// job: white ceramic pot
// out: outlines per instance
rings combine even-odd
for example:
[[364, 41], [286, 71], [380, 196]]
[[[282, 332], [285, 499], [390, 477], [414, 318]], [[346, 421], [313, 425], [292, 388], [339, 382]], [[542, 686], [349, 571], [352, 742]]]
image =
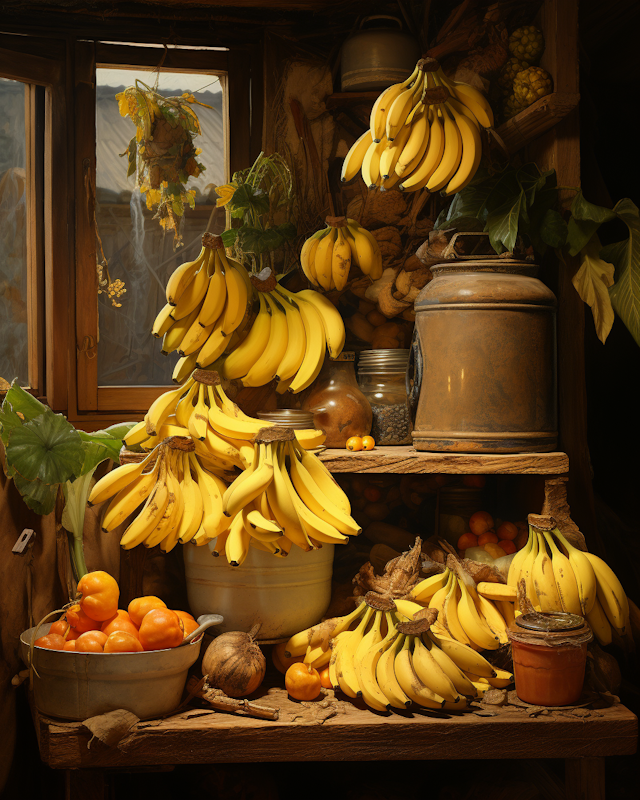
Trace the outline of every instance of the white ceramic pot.
[[242, 567], [230, 567], [224, 557], [213, 557], [209, 546], [187, 546], [183, 548], [187, 589], [191, 610], [195, 617], [212, 609], [223, 616], [225, 622], [217, 627], [216, 631], [249, 630], [257, 622], [261, 622], [258, 640], [285, 638], [318, 622], [329, 607], [334, 546], [326, 544], [320, 549], [306, 553], [294, 545], [286, 558], [278, 558], [252, 547]]

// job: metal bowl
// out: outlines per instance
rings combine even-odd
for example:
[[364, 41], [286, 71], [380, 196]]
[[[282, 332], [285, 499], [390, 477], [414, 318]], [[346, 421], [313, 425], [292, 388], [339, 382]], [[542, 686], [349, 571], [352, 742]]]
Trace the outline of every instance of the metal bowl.
[[[132, 653], [80, 653], [34, 648], [34, 666], [40, 676], [33, 674], [34, 704], [43, 715], [72, 720], [81, 720], [117, 709], [129, 710], [141, 719], [154, 718], [171, 712], [180, 704], [189, 668], [199, 657], [203, 635], [186, 645], [170, 649]], [[22, 659], [28, 667], [31, 641], [34, 627], [22, 632], [20, 639]], [[42, 636], [49, 632], [50, 623], [39, 627], [38, 635]]]

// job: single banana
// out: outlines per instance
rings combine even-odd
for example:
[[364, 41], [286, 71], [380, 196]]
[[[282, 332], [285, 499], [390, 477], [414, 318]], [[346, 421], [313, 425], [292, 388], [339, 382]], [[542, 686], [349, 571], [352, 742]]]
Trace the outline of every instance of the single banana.
[[133, 426], [128, 432], [123, 439], [124, 444], [129, 448], [133, 446], [141, 444], [150, 438], [146, 430], [146, 423], [144, 419], [142, 421]]
[[236, 349], [227, 356], [220, 370], [221, 377], [231, 380], [240, 378], [247, 374], [251, 367], [263, 353], [268, 343], [271, 324], [271, 312], [263, 293], [258, 293], [259, 310], [249, 333]]
[[347, 221], [350, 229], [354, 227], [357, 228], [358, 232], [368, 239], [375, 256], [373, 264], [368, 274], [372, 281], [378, 280], [382, 275], [383, 270], [382, 261], [382, 255], [378, 243], [372, 233], [365, 228], [358, 225], [358, 223], [354, 220], [348, 219]]
[[486, 623], [491, 631], [498, 639], [500, 645], [508, 644], [509, 640], [507, 636], [506, 629], [507, 625], [502, 615], [494, 603], [480, 595], [476, 595], [474, 599], [479, 613]]
[[532, 566], [531, 575], [539, 605], [542, 612], [546, 612], [563, 611], [562, 601], [557, 587], [552, 564], [552, 560], [547, 551], [544, 538], [538, 533], [538, 554], [535, 559]]
[[207, 247], [206, 251], [207, 255], [205, 260], [202, 261], [200, 267], [182, 293], [175, 306], [172, 313], [173, 318], [178, 321], [190, 315], [199, 308], [206, 295], [209, 281], [209, 262], [211, 258], [211, 252]]
[[213, 323], [206, 327], [202, 326], [196, 318], [186, 333], [178, 349], [179, 356], [188, 356], [197, 352], [205, 343], [209, 337], [214, 327]]
[[416, 191], [426, 185], [440, 165], [444, 154], [445, 140], [443, 122], [439, 117], [437, 108], [435, 105], [430, 112], [430, 132], [428, 145], [420, 162], [411, 170], [412, 163], [407, 168], [399, 187], [400, 191]]
[[187, 332], [197, 320], [199, 312], [199, 308], [195, 308], [191, 313], [176, 321], [164, 335], [161, 351], [162, 355], [167, 355], [179, 348]]
[[386, 697], [389, 706], [399, 709], [404, 710], [410, 706], [412, 701], [403, 691], [397, 679], [395, 672], [395, 659], [405, 640], [405, 636], [400, 634], [390, 643], [382, 653], [378, 661], [376, 669], [376, 677], [378, 685]]
[[362, 696], [360, 677], [363, 659], [371, 648], [375, 648], [379, 646], [383, 638], [381, 632], [382, 621], [387, 618], [385, 614], [382, 610], [375, 610], [371, 626], [361, 639], [354, 652], [353, 659], [353, 667], [356, 679], [357, 695]]
[[[351, 509], [349, 499], [339, 486], [331, 473], [317, 457], [312, 454], [308, 453], [300, 447], [296, 447], [299, 456], [303, 465], [307, 470], [315, 482], [326, 496], [330, 497], [339, 508], [346, 514], [351, 514]], [[340, 490], [337, 494], [335, 491], [336, 487]]]
[[229, 533], [225, 543], [225, 552], [229, 566], [240, 566], [244, 561], [249, 552], [250, 538], [244, 527], [242, 514], [238, 513], [233, 519], [229, 528]]
[[207, 386], [200, 382], [197, 397], [194, 407], [189, 417], [188, 426], [189, 432], [193, 439], [203, 441], [206, 439], [209, 419], [209, 408], [207, 402]]
[[437, 573], [423, 580], [419, 583], [415, 585], [411, 591], [411, 599], [419, 603], [428, 604], [433, 595], [447, 583], [451, 571], [447, 568], [441, 573]]
[[606, 646], [612, 642], [612, 629], [604, 610], [597, 597], [596, 598], [591, 609], [586, 616], [587, 621], [598, 643], [602, 646]]
[[298, 302], [304, 301], [313, 305], [320, 315], [330, 356], [335, 359], [343, 351], [346, 335], [344, 323], [340, 314], [335, 305], [327, 298], [318, 292], [311, 290], [303, 290], [295, 294], [285, 292], [289, 297]]
[[228, 518], [223, 518], [222, 507], [222, 495], [218, 481], [215, 475], [209, 473], [201, 467], [196, 456], [192, 452], [189, 456], [190, 463], [196, 477], [197, 485], [202, 497], [203, 507], [203, 515], [200, 528], [195, 538], [202, 532], [199, 543], [205, 543], [202, 539], [210, 541], [218, 536], [228, 526]]
[[515, 602], [517, 598], [517, 593], [515, 589], [509, 585], [490, 582], [481, 582], [477, 584], [477, 593], [492, 601], [502, 601]]
[[239, 418], [227, 416], [221, 409], [216, 402], [209, 406], [209, 422], [214, 432], [222, 437], [235, 439], [250, 440], [265, 426], [264, 422], [260, 420], [254, 420], [250, 418]]
[[258, 450], [258, 464], [248, 479], [239, 486], [235, 488], [236, 481], [228, 488], [223, 498], [223, 512], [227, 516], [234, 517], [244, 507], [250, 503], [266, 490], [273, 479], [274, 465], [267, 445], [260, 444]]
[[356, 629], [343, 639], [338, 650], [336, 670], [339, 686], [343, 693], [352, 698], [357, 698], [360, 689], [354, 662], [356, 651], [365, 634], [374, 613], [374, 608], [367, 607]]
[[194, 277], [208, 256], [208, 249], [203, 246], [197, 258], [193, 261], [183, 263], [173, 271], [167, 282], [166, 289], [166, 295], [167, 301], [171, 306], [175, 306], [181, 297], [188, 285], [193, 281]]
[[342, 228], [338, 228], [332, 255], [332, 280], [335, 285], [336, 290], [341, 291], [343, 290], [348, 280], [351, 263], [351, 249], [349, 244], [344, 235]]
[[480, 164], [482, 156], [482, 142], [479, 127], [466, 116], [457, 112], [453, 107], [451, 110], [454, 116], [460, 134], [462, 146], [462, 153], [458, 168], [448, 182], [444, 191], [446, 196], [459, 192], [473, 180]]
[[218, 255], [224, 268], [226, 290], [227, 294], [224, 309], [222, 313], [222, 321], [221, 328], [225, 336], [228, 336], [236, 330], [242, 321], [247, 311], [249, 292], [246, 281], [242, 273], [246, 271], [242, 265], [227, 260], [223, 248], [218, 249]]
[[318, 282], [315, 267], [315, 253], [321, 239], [329, 233], [330, 229], [326, 228], [317, 231], [304, 242], [300, 255], [300, 265], [306, 277], [313, 285], [318, 286]]
[[629, 606], [628, 599], [620, 582], [615, 574], [607, 564], [597, 556], [591, 553], [584, 552], [592, 567], [597, 581], [597, 598], [612, 626], [616, 628], [620, 635], [624, 634], [629, 618]]
[[177, 535], [178, 540], [183, 544], [189, 542], [197, 533], [201, 526], [204, 513], [204, 507], [201, 493], [191, 474], [191, 466], [188, 454], [184, 453], [182, 457], [183, 461], [183, 467], [182, 490], [185, 504], [185, 508], [183, 514], [178, 530]]
[[407, 122], [402, 128], [393, 142], [387, 142], [380, 156], [379, 167], [379, 177], [388, 180], [390, 176], [395, 174], [395, 167], [402, 152], [410, 137], [412, 128], [412, 123]]
[[466, 673], [470, 670], [474, 674], [489, 678], [495, 677], [496, 673], [491, 664], [482, 656], [471, 647], [442, 635], [433, 632], [433, 628], [427, 635], [462, 671]]
[[557, 528], [552, 531], [552, 535], [559, 540], [567, 551], [568, 557], [577, 582], [583, 616], [586, 616], [593, 606], [596, 597], [597, 587], [597, 580], [595, 572], [590, 559], [586, 553], [573, 546], [563, 535]]
[[454, 703], [459, 702], [462, 698], [452, 681], [442, 668], [439, 663], [432, 655], [429, 648], [424, 644], [419, 636], [415, 636], [412, 657], [412, 664], [418, 678], [435, 693], [441, 696], [447, 701]]
[[308, 387], [317, 377], [324, 362], [326, 344], [322, 319], [315, 306], [304, 301], [299, 307], [305, 331], [306, 341], [306, 348], [303, 361], [289, 388], [292, 393], [297, 393]]
[[171, 327], [175, 321], [171, 314], [173, 307], [171, 304], [167, 303], [159, 312], [153, 324], [151, 334], [157, 338], [162, 338], [164, 335]]
[[383, 91], [379, 96], [373, 105], [370, 117], [370, 132], [374, 141], [379, 142], [385, 133], [387, 117], [391, 106], [397, 97], [408, 87], [413, 85], [419, 75], [419, 70], [417, 65], [410, 76], [402, 83], [394, 84]]
[[118, 492], [111, 500], [102, 519], [101, 527], [104, 532], [110, 532], [121, 524], [146, 500], [156, 484], [160, 463], [159, 459], [151, 471], [142, 474]]
[[395, 599], [394, 602], [396, 606], [397, 614], [407, 620], [412, 620], [415, 613], [419, 611], [423, 610], [423, 606], [410, 600], [402, 599]]
[[442, 612], [438, 617], [453, 639], [471, 647], [472, 642], [461, 623], [458, 614], [458, 607], [461, 597], [461, 590], [458, 584], [458, 580], [454, 577], [448, 593], [443, 605]]
[[[421, 153], [424, 154], [430, 137], [430, 127], [428, 107], [424, 106], [414, 118], [412, 122], [409, 135], [397, 158], [393, 167], [393, 171], [398, 176], [402, 176], [414, 161]], [[386, 173], [386, 177], [391, 176], [391, 169]]]
[[434, 641], [427, 636], [423, 634], [422, 641], [423, 646], [427, 648], [431, 656], [437, 663], [450, 680], [458, 693], [465, 696], [476, 697], [476, 690], [470, 680], [465, 674], [449, 656], [440, 649]]
[[428, 603], [428, 607], [437, 610], [439, 618], [442, 613], [444, 604], [446, 599], [449, 594], [451, 588], [455, 583], [455, 577], [451, 571], [452, 570], [447, 570], [447, 580], [430, 596]]
[[204, 328], [217, 322], [221, 316], [226, 300], [227, 292], [225, 274], [217, 247], [212, 254], [211, 264], [214, 269], [209, 278], [209, 283], [205, 297], [199, 311], [198, 321]]
[[343, 183], [351, 181], [358, 173], [361, 169], [364, 156], [373, 140], [370, 130], [366, 130], [354, 143], [348, 152], [343, 161], [341, 173], [341, 180]]
[[509, 601], [501, 600], [494, 600], [496, 606], [499, 610], [504, 619], [507, 626], [511, 624], [515, 619], [515, 612], [514, 603]]
[[519, 583], [520, 575], [522, 566], [531, 548], [535, 534], [532, 528], [529, 526], [529, 536], [527, 542], [524, 547], [519, 550], [514, 556], [510, 565], [507, 578], [507, 585], [517, 591]]
[[377, 259], [376, 250], [368, 237], [364, 235], [364, 230], [355, 224], [348, 224], [348, 240], [351, 247], [353, 260], [365, 275], [369, 275], [373, 281], [372, 273], [376, 273]]
[[215, 323], [207, 339], [203, 343], [198, 351], [194, 355], [196, 359], [196, 365], [200, 368], [204, 368], [209, 366], [222, 356], [228, 345], [231, 337], [225, 335], [222, 329], [222, 316]]
[[480, 615], [477, 609], [469, 589], [465, 583], [461, 580], [457, 582], [461, 591], [461, 597], [457, 606], [458, 618], [468, 638], [482, 649], [497, 649], [500, 643], [497, 636], [491, 630], [484, 619]]
[[520, 580], [524, 580], [526, 589], [526, 595], [533, 606], [539, 610], [539, 604], [532, 578], [532, 569], [539, 551], [539, 539], [536, 531], [534, 533], [530, 548], [527, 555], [523, 561], [520, 573]]
[[304, 529], [301, 525], [283, 474], [284, 464], [284, 459], [280, 450], [276, 448], [273, 455], [273, 462], [274, 466], [273, 479], [267, 489], [267, 499], [277, 522], [284, 532], [286, 537], [295, 545], [306, 551], [315, 549]]
[[[304, 654], [311, 643], [315, 645], [318, 643], [318, 635], [321, 627], [327, 623], [320, 623], [295, 634], [289, 638], [285, 646], [284, 651], [287, 658], [299, 656]], [[360, 619], [365, 612], [367, 607], [365, 603], [361, 602], [351, 613], [342, 617], [333, 618], [333, 627], [330, 634], [330, 639], [334, 639], [341, 633], [348, 630], [350, 626]]]
[[361, 176], [367, 188], [373, 188], [380, 182], [380, 160], [383, 152], [387, 144], [387, 140], [384, 136], [379, 142], [372, 142], [364, 156], [361, 169]]
[[276, 369], [276, 377], [281, 381], [290, 379], [296, 374], [302, 363], [306, 348], [306, 336], [302, 319], [299, 309], [298, 303], [285, 295], [278, 293], [280, 299], [286, 315], [287, 333], [287, 348]]
[[407, 636], [395, 659], [394, 666], [396, 677], [404, 693], [416, 704], [425, 707], [435, 709], [442, 709], [445, 699], [422, 682], [414, 669], [411, 656], [411, 641], [413, 637]]
[[424, 75], [419, 75], [413, 86], [406, 89], [398, 95], [390, 107], [386, 122], [385, 130], [387, 141], [392, 142], [397, 137], [413, 108], [420, 99], [424, 85]]
[[336, 237], [336, 232], [335, 228], [331, 228], [330, 232], [320, 240], [315, 252], [314, 259], [314, 266], [318, 284], [327, 292], [331, 287], [332, 270], [332, 261], [333, 249]]
[[96, 483], [91, 491], [87, 502], [89, 506], [97, 505], [112, 497], [141, 476], [144, 470], [149, 464], [151, 460], [151, 453], [141, 463], [130, 463], [122, 465], [113, 469], [100, 479]]
[[387, 696], [381, 687], [378, 678], [378, 665], [382, 656], [392, 645], [399, 635], [390, 615], [387, 614], [387, 623], [388, 631], [386, 636], [379, 644], [372, 646], [362, 658], [360, 668], [358, 672], [358, 680], [362, 696], [367, 705], [375, 710], [382, 711], [388, 710], [391, 704]]
[[277, 299], [269, 294], [265, 294], [265, 298], [271, 310], [271, 323], [269, 337], [265, 350], [242, 379], [243, 385], [247, 387], [257, 387], [265, 385], [275, 378], [279, 365], [287, 350], [288, 342], [288, 328], [286, 315], [283, 307]]
[[481, 125], [486, 128], [494, 127], [494, 115], [490, 104], [483, 94], [474, 87], [468, 84], [460, 82], [450, 81], [446, 78], [440, 69], [438, 76], [442, 82], [452, 93], [456, 98], [470, 110]]
[[119, 542], [124, 549], [130, 549], [142, 543], [158, 523], [163, 516], [169, 501], [169, 491], [167, 483], [167, 470], [163, 458], [158, 475], [158, 479], [143, 508], [127, 528]]
[[542, 532], [552, 552], [552, 566], [560, 599], [562, 604], [562, 609], [566, 612], [579, 615], [582, 614], [580, 599], [577, 582], [569, 560], [559, 549], [550, 533]]
[[177, 384], [181, 385], [197, 366], [198, 352], [182, 357], [176, 362], [176, 365], [172, 374], [172, 381]]
[[442, 104], [441, 109], [443, 117], [444, 137], [444, 149], [440, 163], [425, 185], [428, 191], [435, 192], [445, 187], [457, 172], [462, 156], [462, 138], [457, 124], [451, 113], [446, 106]]

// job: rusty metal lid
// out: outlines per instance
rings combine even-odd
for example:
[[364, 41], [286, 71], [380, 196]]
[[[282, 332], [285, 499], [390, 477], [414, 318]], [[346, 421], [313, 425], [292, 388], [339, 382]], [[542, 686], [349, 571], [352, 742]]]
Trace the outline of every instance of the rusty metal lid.
[[409, 359], [409, 349], [398, 348], [396, 349], [387, 349], [365, 350], [360, 352], [358, 362], [358, 374], [372, 374], [388, 372], [405, 374], [407, 368]]
[[535, 612], [521, 615], [511, 622], [507, 629], [507, 635], [510, 641], [518, 643], [550, 647], [580, 646], [594, 638], [590, 628], [582, 616], [560, 612]]
[[584, 626], [584, 619], [580, 616], [573, 614], [561, 612], [543, 612], [524, 614], [515, 619], [516, 625], [529, 631], [557, 632], [575, 630]]
[[314, 413], [297, 409], [278, 409], [272, 411], [256, 413], [258, 418], [274, 425], [290, 427], [295, 430], [314, 429]]

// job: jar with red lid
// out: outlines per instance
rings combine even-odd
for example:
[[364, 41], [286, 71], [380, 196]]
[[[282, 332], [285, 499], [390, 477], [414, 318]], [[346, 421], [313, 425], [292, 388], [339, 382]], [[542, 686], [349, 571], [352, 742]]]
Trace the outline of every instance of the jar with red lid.
[[578, 702], [582, 694], [586, 664], [587, 644], [593, 637], [591, 630], [583, 618], [577, 615], [558, 612], [521, 614], [509, 625], [507, 632], [512, 648], [514, 672], [517, 696], [524, 702], [542, 706], [561, 706], [572, 705]]

